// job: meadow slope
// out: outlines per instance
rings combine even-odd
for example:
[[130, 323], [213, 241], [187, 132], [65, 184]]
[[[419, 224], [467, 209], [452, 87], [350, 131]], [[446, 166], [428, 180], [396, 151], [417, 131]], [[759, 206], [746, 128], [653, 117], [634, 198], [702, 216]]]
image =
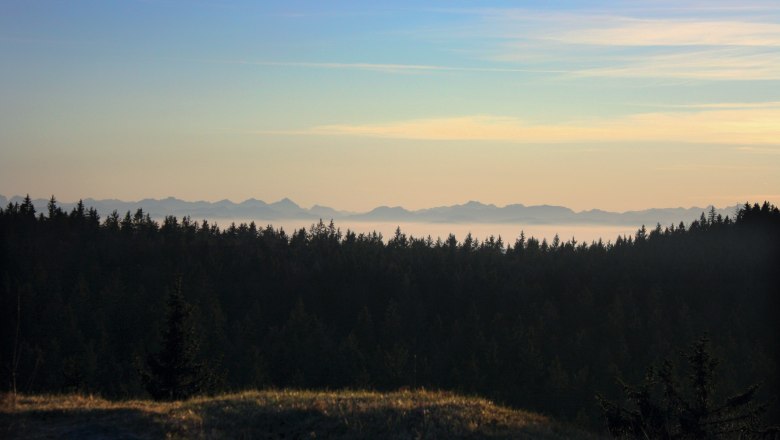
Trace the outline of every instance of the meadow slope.
[[68, 438], [91, 439], [150, 439], [163, 438], [178, 439], [319, 438], [338, 439], [381, 438], [406, 439], [428, 438], [547, 439], [596, 438], [590, 434], [560, 425], [545, 416], [500, 406], [481, 398], [461, 396], [446, 392], [418, 390], [383, 393], [364, 391], [345, 391], [331, 392], [283, 390], [279, 391], [252, 391], [167, 403], [140, 400], [111, 401], [92, 396], [76, 395], [4, 396], [0, 405], [0, 437], [34, 439]]

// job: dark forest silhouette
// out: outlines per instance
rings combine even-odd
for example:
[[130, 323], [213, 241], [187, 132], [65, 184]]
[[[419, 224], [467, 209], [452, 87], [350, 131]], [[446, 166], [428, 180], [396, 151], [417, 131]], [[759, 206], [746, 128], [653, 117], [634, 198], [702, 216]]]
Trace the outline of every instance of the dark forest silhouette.
[[[762, 380], [765, 390], [777, 390], [777, 325], [780, 212], [770, 204], [744, 206], [731, 220], [712, 213], [690, 224], [639, 230], [635, 236], [591, 244], [520, 237], [511, 244], [494, 237], [479, 242], [471, 237], [439, 239], [410, 237], [399, 231], [385, 242], [379, 234], [356, 234], [322, 222], [294, 232], [243, 224], [222, 229], [208, 223], [169, 217], [159, 224], [141, 210], [121, 216], [115, 213], [104, 219], [80, 203], [70, 213], [59, 209], [53, 196], [46, 213], [36, 213], [29, 198], [0, 210], [0, 356], [4, 389], [28, 393], [82, 391], [120, 398], [146, 395], [138, 360], [165, 350], [159, 334], [166, 324], [166, 299], [180, 276], [182, 299], [191, 304], [195, 335], [201, 343], [198, 362], [208, 362], [220, 379], [214, 391], [259, 387], [354, 388], [394, 389], [405, 386], [448, 389], [482, 395], [502, 402], [597, 427], [604, 422], [593, 394], [616, 400], [624, 392], [615, 377], [639, 384], [647, 366], [709, 333], [715, 355], [722, 360], [719, 393], [728, 396]], [[778, 421], [776, 410], [770, 410], [769, 420]]]
[[755, 400], [759, 385], [755, 384], [742, 391], [719, 402], [714, 399], [718, 378], [716, 372], [719, 362], [710, 352], [709, 339], [705, 336], [693, 343], [687, 353], [682, 356], [687, 361], [686, 376], [679, 376], [670, 360], [666, 359], [658, 366], [650, 367], [643, 382], [638, 387], [622, 383], [628, 405], [612, 402], [597, 396], [605, 416], [609, 433], [620, 438], [645, 439], [726, 439], [773, 438], [780, 433], [777, 427], [760, 427], [761, 416], [766, 412], [768, 403]]

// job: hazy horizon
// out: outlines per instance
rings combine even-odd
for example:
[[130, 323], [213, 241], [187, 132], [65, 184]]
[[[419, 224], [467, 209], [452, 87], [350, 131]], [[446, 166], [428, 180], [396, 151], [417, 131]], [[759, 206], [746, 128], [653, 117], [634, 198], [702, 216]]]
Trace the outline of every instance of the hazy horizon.
[[29, 196], [33, 200], [48, 200], [53, 196], [58, 204], [75, 204], [81, 201], [96, 200], [94, 201], [114, 200], [125, 203], [139, 203], [145, 200], [163, 201], [172, 199], [188, 203], [210, 203], [227, 202], [238, 204], [254, 201], [261, 201], [268, 204], [272, 204], [289, 201], [304, 209], [310, 209], [318, 207], [324, 207], [351, 214], [370, 212], [372, 209], [387, 207], [394, 208], [398, 207], [413, 211], [456, 206], [461, 206], [474, 203], [501, 208], [517, 205], [529, 206], [540, 206], [563, 207], [571, 209], [576, 213], [580, 213], [594, 210], [621, 213], [659, 209], [693, 209], [697, 208], [706, 209], [713, 206], [717, 209], [726, 209], [747, 204], [762, 203], [768, 199], [736, 201], [719, 205], [708, 203], [695, 203], [685, 206], [648, 206], [636, 209], [612, 211], [599, 206], [588, 207], [581, 209], [575, 209], [569, 206], [550, 203], [529, 204], [522, 201], [507, 202], [503, 204], [477, 199], [459, 200], [449, 204], [422, 206], [413, 208], [403, 205], [392, 205], [385, 203], [377, 203], [364, 210], [351, 210], [314, 201], [310, 204], [302, 204], [293, 198], [284, 196], [278, 199], [264, 199], [260, 197], [236, 198], [225, 197], [206, 199], [208, 198], [184, 198], [171, 195], [159, 197], [144, 196], [135, 198], [125, 199], [114, 197], [101, 198], [92, 196], [78, 197], [71, 199], [62, 199], [56, 193], [44, 194], [21, 193], [7, 194], [0, 191], [0, 197], [4, 197], [8, 200], [19, 199]]
[[[595, 241], [612, 242], [619, 236], [633, 236], [643, 224], [649, 231], [659, 223], [663, 228], [683, 222], [686, 226], [706, 211], [706, 207], [699, 207], [696, 213], [688, 209], [686, 213], [670, 218], [668, 213], [664, 218], [624, 220], [620, 223], [606, 223], [597, 221], [550, 219], [537, 217], [532, 219], [496, 221], [489, 216], [475, 220], [446, 217], [439, 221], [412, 218], [390, 219], [380, 216], [375, 219], [356, 218], [360, 213], [340, 213], [334, 216], [321, 215], [319, 219], [295, 217], [273, 217], [258, 215], [233, 215], [230, 210], [220, 210], [218, 205], [209, 207], [196, 213], [186, 214], [187, 206], [176, 208], [164, 205], [171, 199], [156, 200], [163, 205], [143, 205], [144, 200], [125, 202], [136, 206], [119, 209], [119, 216], [141, 207], [154, 221], [162, 222], [167, 215], [173, 215], [181, 219], [185, 216], [200, 224], [203, 220], [224, 230], [232, 224], [237, 225], [255, 223], [259, 230], [271, 226], [275, 229], [282, 229], [289, 235], [302, 228], [308, 230], [320, 220], [328, 224], [331, 220], [342, 233], [350, 231], [360, 234], [380, 233], [385, 242], [394, 235], [397, 227], [408, 236], [446, 240], [451, 233], [461, 242], [469, 234], [475, 239], [482, 241], [490, 237], [501, 238], [505, 244], [513, 244], [522, 232], [528, 238], [532, 237], [550, 242], [557, 235], [563, 243], [575, 238], [578, 243], [590, 243]], [[86, 208], [92, 207], [91, 201], [100, 202], [98, 212], [105, 218], [113, 207], [101, 204], [106, 201], [84, 198]], [[32, 198], [37, 210], [45, 213], [46, 198]], [[718, 208], [718, 214], [733, 217], [730, 211], [733, 206]], [[71, 209], [76, 202], [57, 200], [58, 205]], [[18, 201], [21, 195], [7, 198]], [[274, 203], [284, 202], [293, 200], [286, 198]], [[188, 204], [195, 202], [183, 201]], [[0, 193], [0, 198], [6, 197]]]

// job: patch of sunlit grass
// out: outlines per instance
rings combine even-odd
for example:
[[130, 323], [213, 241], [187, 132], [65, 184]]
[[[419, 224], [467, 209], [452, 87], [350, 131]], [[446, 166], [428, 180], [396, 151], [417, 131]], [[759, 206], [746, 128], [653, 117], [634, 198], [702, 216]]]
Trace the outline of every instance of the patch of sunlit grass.
[[542, 415], [500, 406], [485, 399], [463, 396], [448, 392], [421, 390], [407, 390], [385, 393], [356, 390], [331, 391], [285, 390], [247, 391], [210, 397], [201, 397], [179, 402], [155, 402], [143, 400], [112, 401], [89, 395], [71, 395], [3, 396], [0, 400], [0, 430], [17, 438], [84, 437], [91, 436], [149, 438], [317, 438], [523, 438], [536, 439], [589, 438], [588, 434], [564, 427]]

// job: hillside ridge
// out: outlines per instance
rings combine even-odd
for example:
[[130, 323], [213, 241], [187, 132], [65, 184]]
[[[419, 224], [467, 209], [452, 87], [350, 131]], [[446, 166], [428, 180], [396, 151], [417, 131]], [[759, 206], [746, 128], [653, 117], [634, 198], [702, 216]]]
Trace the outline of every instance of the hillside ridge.
[[49, 395], [31, 396], [6, 394], [0, 404], [0, 430], [7, 439], [77, 438], [86, 439], [119, 438], [147, 439], [156, 438], [218, 439], [227, 438], [327, 438], [331, 439], [386, 438], [483, 438], [496, 439], [523, 438], [532, 439], [597, 438], [591, 434], [561, 425], [542, 415], [501, 406], [482, 398], [466, 397], [444, 391], [406, 390], [384, 393], [369, 391], [312, 391], [287, 389], [281, 390], [251, 391], [165, 403], [142, 400], [111, 401], [88, 395]]

